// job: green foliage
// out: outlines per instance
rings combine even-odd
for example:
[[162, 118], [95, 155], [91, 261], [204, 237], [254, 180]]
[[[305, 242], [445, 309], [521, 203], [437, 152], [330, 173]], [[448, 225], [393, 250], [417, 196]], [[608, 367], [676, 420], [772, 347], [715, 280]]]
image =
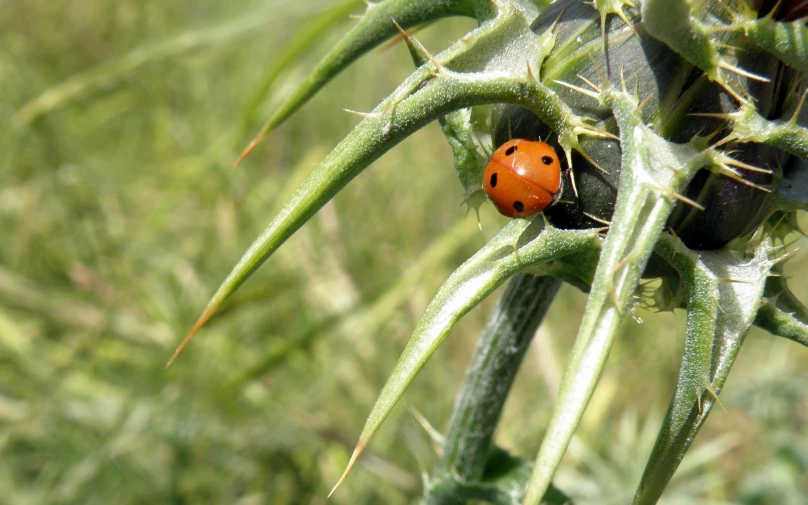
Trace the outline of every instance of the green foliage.
[[[635, 503], [675, 502], [798, 503], [805, 496], [808, 444], [800, 425], [805, 409], [805, 355], [789, 351], [792, 342], [745, 337], [752, 324], [806, 345], [806, 312], [781, 275], [805, 261], [799, 255], [783, 268], [798, 211], [805, 206], [804, 134], [800, 81], [795, 79], [781, 111], [728, 100], [693, 120], [688, 108], [710, 84], [701, 79], [676, 97], [647, 96], [643, 64], [625, 70], [603, 56], [659, 40], [669, 46], [678, 85], [689, 81], [693, 65], [740, 99], [755, 76], [745, 79], [732, 44], [773, 55], [802, 71], [804, 26], [715, 6], [710, 15], [684, 2], [606, 2], [545, 8], [544, 2], [469, 0], [372, 3], [350, 31], [340, 20], [364, 7], [358, 2], [199, 3], [121, 2], [108, 9], [80, 0], [65, 7], [39, 0], [6, 6], [0, 55], [2, 133], [0, 171], [0, 372], [0, 415], [4, 456], [0, 469], [0, 492], [12, 503], [321, 503], [344, 466], [357, 429], [371, 411], [355, 457], [379, 430], [351, 479], [332, 499], [337, 503], [410, 503], [422, 495], [416, 470], [421, 466], [427, 503], [492, 502], [525, 503], [626, 503], [637, 489]], [[456, 206], [480, 206], [479, 178], [490, 147], [483, 118], [490, 102], [526, 106], [552, 131], [582, 191], [594, 177], [620, 184], [609, 229], [564, 230], [544, 216], [502, 224], [489, 205], [481, 206], [484, 234]], [[677, 207], [702, 205], [683, 196], [698, 171], [742, 182], [754, 170], [765, 178], [765, 228], [718, 251], [693, 251], [664, 230]], [[484, 334], [444, 437], [430, 430], [440, 454], [406, 416], [397, 416], [393, 408], [419, 373], [406, 401], [442, 426], [475, 339], [448, 339], [449, 333], [479, 335], [489, 295], [515, 275]], [[196, 344], [166, 372], [162, 368], [167, 350], [268, 216], [275, 216], [214, 296], [189, 338], [216, 312]], [[414, 28], [456, 15], [474, 18], [480, 25], [444, 20], [405, 41], [419, 67], [414, 73], [402, 47], [380, 56], [368, 53], [402, 28]], [[736, 140], [765, 143], [795, 154], [783, 166], [735, 156]], [[251, 129], [267, 140], [235, 173], [228, 170]], [[674, 394], [654, 448], [650, 442], [674, 382], [681, 342], [686, 352]], [[515, 373], [546, 311], [537, 342], [540, 364]], [[686, 322], [644, 312], [653, 298], [661, 308], [686, 307]], [[721, 399], [731, 412], [704, 423], [734, 364], [736, 370]], [[438, 119], [449, 142], [458, 177], [451, 174], [448, 150], [438, 134], [418, 131]], [[702, 124], [729, 126], [729, 137], [694, 137]], [[642, 284], [641, 275], [666, 263], [663, 283]], [[346, 136], [353, 121], [342, 108], [373, 110]], [[589, 293], [587, 299], [566, 288], [547, 311], [561, 280]], [[686, 453], [701, 427], [710, 439]], [[622, 411], [647, 414], [640, 429]], [[543, 10], [545, 28], [534, 33], [532, 20]], [[696, 36], [685, 39], [665, 31], [677, 27]], [[363, 53], [368, 59], [336, 78]], [[660, 21], [638, 29], [640, 16]], [[623, 323], [632, 316], [647, 320], [639, 326]], [[425, 47], [450, 44], [433, 56]], [[618, 143], [620, 156], [601, 156]], [[357, 178], [373, 162], [378, 169]]]

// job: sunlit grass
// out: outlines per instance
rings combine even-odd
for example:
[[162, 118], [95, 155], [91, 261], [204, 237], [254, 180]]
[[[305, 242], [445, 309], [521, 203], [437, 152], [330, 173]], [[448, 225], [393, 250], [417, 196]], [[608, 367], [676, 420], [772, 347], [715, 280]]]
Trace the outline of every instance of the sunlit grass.
[[[335, 2], [102, 2], [79, 0], [63, 4], [40, 0], [0, 6], [0, 388], [0, 496], [10, 504], [77, 503], [324, 503], [372, 404], [430, 297], [451, 272], [505, 222], [487, 205], [482, 212], [483, 233], [461, 207], [462, 190], [453, 173], [450, 152], [434, 125], [402, 144], [355, 181], [265, 265], [167, 372], [164, 362], [232, 265], [292, 190], [358, 120], [341, 109], [369, 110], [412, 70], [403, 46], [370, 55], [307, 105], [234, 172], [229, 167], [277, 102], [338, 36], [350, 20], [325, 33], [281, 74], [268, 98], [248, 109], [270, 66], [316, 7], [324, 9]], [[738, 445], [707, 462], [712, 485], [698, 496], [738, 503], [797, 503], [806, 488], [807, 353], [793, 344], [753, 331], [722, 397], [729, 413], [715, 411], [696, 444], [731, 436]], [[643, 324], [627, 324], [580, 434], [583, 446], [600, 458], [612, 457], [628, 412], [663, 412], [674, 382], [683, 343], [683, 318], [639, 312]], [[582, 312], [585, 296], [565, 286], [521, 372], [496, 440], [503, 446], [532, 460]], [[413, 503], [420, 494], [420, 465], [430, 468], [434, 458], [428, 439], [404, 407], [398, 409], [374, 440], [358, 472], [330, 499], [335, 503]], [[491, 302], [464, 319], [405, 398], [441, 430]], [[418, 34], [432, 50], [446, 46], [469, 26], [469, 21], [444, 21]], [[590, 486], [599, 479], [585, 457], [570, 458], [569, 487]], [[798, 255], [788, 270], [795, 293], [808, 301], [803, 258]]]

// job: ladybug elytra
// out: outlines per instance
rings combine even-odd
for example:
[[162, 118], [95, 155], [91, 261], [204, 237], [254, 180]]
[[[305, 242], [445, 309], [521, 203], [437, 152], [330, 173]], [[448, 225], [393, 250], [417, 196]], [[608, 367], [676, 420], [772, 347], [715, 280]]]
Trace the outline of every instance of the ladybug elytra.
[[519, 139], [513, 139], [501, 145], [493, 154], [484, 172], [483, 189], [501, 214], [510, 217], [523, 217], [537, 213], [554, 204], [561, 193], [561, 164], [555, 151], [548, 143]]

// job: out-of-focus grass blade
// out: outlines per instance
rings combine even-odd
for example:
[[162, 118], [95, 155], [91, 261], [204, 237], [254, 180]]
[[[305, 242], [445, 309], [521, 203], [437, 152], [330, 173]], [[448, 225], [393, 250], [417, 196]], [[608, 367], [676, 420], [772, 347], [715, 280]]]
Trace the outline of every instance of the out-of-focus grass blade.
[[478, 232], [476, 227], [468, 221], [462, 221], [447, 231], [424, 251], [415, 263], [398, 277], [395, 283], [374, 299], [371, 304], [359, 306], [338, 317], [329, 318], [321, 324], [279, 349], [273, 349], [258, 360], [256, 364], [248, 368], [233, 381], [232, 386], [237, 389], [253, 379], [269, 371], [291, 352], [315, 341], [327, 331], [331, 334], [335, 327], [340, 331], [365, 335], [375, 332], [384, 322], [388, 321], [391, 313], [412, 293], [412, 289], [423, 279], [425, 275], [433, 270]]
[[406, 29], [431, 20], [451, 16], [479, 17], [475, 10], [473, 0], [388, 0], [380, 3], [367, 3], [366, 11], [359, 21], [321, 61], [271, 117], [235, 162], [235, 166], [239, 165], [243, 159], [263, 141], [272, 130], [282, 123], [311, 98], [316, 92], [353, 62], [367, 52], [398, 33], [395, 23]]
[[360, 435], [359, 440], [345, 471], [334, 489], [340, 485], [365, 447], [419, 372], [452, 329], [459, 319], [483, 300], [493, 291], [519, 270], [544, 264], [554, 260], [561, 260], [566, 256], [599, 248], [598, 230], [563, 231], [543, 226], [543, 216], [539, 216], [531, 221], [520, 219], [513, 220], [506, 227], [475, 255], [456, 270], [444, 284], [432, 300], [391, 375], [388, 379]]
[[308, 21], [286, 46], [281, 54], [276, 57], [272, 63], [264, 72], [258, 84], [243, 109], [240, 131], [236, 138], [241, 140], [252, 126], [261, 105], [268, 95], [278, 77], [298, 60], [300, 56], [312, 48], [317, 42], [319, 37], [333, 26], [343, 21], [356, 7], [358, 2], [354, 0], [348, 0], [341, 3], [312, 20]]
[[678, 381], [655, 445], [633, 501], [634, 505], [651, 505], [656, 503], [679, 465], [718, 397], [746, 334], [755, 318], [768, 274], [775, 261], [771, 259], [772, 248], [769, 239], [758, 245], [753, 258], [749, 259], [738, 253], [727, 249], [716, 251], [690, 251], [676, 238], [666, 237], [658, 243], [657, 252], [674, 266], [682, 277], [688, 299], [687, 335], [683, 360]]
[[44, 115], [94, 91], [112, 86], [145, 64], [151, 63], [175, 56], [196, 49], [214, 44], [227, 42], [252, 33], [278, 17], [277, 7], [249, 14], [217, 26], [189, 31], [167, 40], [137, 48], [119, 58], [74, 76], [44, 91], [21, 107], [14, 118], [20, 124], [29, 124]]
[[150, 323], [135, 315], [122, 310], [109, 311], [88, 302], [78, 302], [57, 291], [44, 291], [28, 279], [0, 266], [0, 304], [44, 315], [42, 319], [47, 320], [66, 328], [95, 332], [105, 329], [110, 336], [148, 345], [158, 344], [171, 337], [168, 329], [158, 323]]

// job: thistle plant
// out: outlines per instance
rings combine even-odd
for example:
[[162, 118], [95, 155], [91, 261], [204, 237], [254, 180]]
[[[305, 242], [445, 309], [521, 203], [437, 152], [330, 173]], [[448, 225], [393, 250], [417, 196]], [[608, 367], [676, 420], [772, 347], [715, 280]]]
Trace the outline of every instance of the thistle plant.
[[[373, 407], [340, 484], [402, 395], [460, 318], [507, 281], [508, 286], [484, 332], [441, 444], [441, 457], [425, 484], [425, 503], [446, 504], [475, 500], [501, 504], [567, 503], [567, 497], [551, 483], [601, 375], [620, 326], [637, 306], [687, 310], [687, 331], [684, 355], [674, 394], [633, 499], [634, 504], [656, 503], [716, 403], [749, 328], [753, 325], [808, 346], [808, 312], [790, 291], [780, 272], [789, 254], [787, 236], [797, 230], [796, 213], [808, 203], [808, 133], [803, 105], [808, 57], [808, 31], [801, 19], [808, 7], [800, 1], [559, 0], [549, 5], [525, 0], [387, 0], [368, 4], [362, 17], [275, 113], [242, 155], [242, 159], [331, 79], [366, 52], [392, 38], [401, 36], [408, 46], [417, 69], [357, 125], [314, 171], [253, 243], [213, 297], [172, 360], [231, 294], [275, 251], [340, 190], [381, 155], [430, 122], [438, 120], [454, 155], [455, 169], [470, 210], [486, 203], [480, 184], [492, 141], [495, 147], [511, 138], [544, 139], [557, 148], [565, 168], [564, 192], [558, 204], [540, 215], [513, 220], [448, 278], [432, 300]], [[492, 439], [505, 399], [531, 338], [563, 281], [588, 293], [587, 305], [541, 447], [534, 462], [517, 459], [493, 445]], [[407, 30], [449, 15], [471, 17], [480, 24], [440, 54], [430, 54]], [[488, 121], [482, 117], [487, 104], [495, 104]]]

